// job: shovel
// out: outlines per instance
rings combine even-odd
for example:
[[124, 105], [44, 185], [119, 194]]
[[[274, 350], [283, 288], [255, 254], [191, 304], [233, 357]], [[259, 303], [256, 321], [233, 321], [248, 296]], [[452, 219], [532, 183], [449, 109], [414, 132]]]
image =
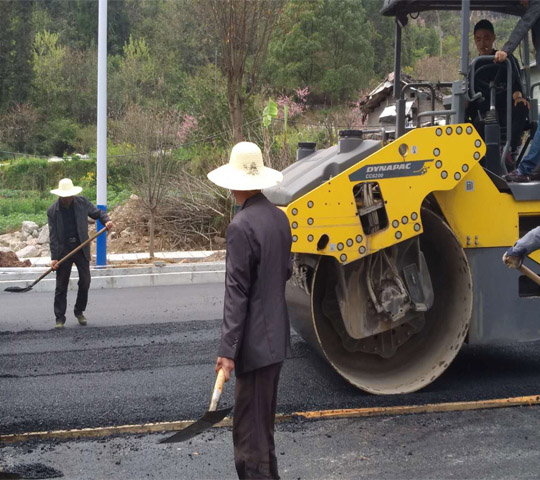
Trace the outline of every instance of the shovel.
[[218, 423], [228, 415], [232, 409], [232, 406], [218, 411], [217, 408], [220, 398], [225, 380], [225, 373], [220, 369], [217, 376], [209, 408], [202, 418], [189, 426], [169, 437], [160, 441], [159, 443], [176, 443], [188, 440]]
[[[103, 228], [83, 242], [64, 257], [57, 262], [57, 266], [61, 265], [64, 261], [68, 259], [100, 235], [106, 231], [106, 227]], [[25, 287], [20, 287], [14, 286], [5, 288], [5, 291], [10, 292], [14, 292], [21, 293], [26, 292], [32, 289], [36, 284], [54, 270], [50, 267], [30, 285]]]
[[527, 267], [523, 265], [522, 264], [519, 268], [520, 271], [526, 276], [538, 285], [540, 285], [540, 276], [539, 276], [530, 269]]

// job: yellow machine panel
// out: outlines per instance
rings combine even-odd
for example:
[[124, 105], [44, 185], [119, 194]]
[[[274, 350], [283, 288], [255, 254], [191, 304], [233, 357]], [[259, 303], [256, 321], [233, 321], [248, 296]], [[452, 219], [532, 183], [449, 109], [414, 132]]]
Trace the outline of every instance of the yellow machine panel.
[[[435, 196], [444, 214], [447, 221], [464, 248], [492, 247], [503, 247], [512, 245], [519, 239], [519, 217], [540, 213], [540, 203], [536, 201], [525, 201], [517, 202], [510, 193], [501, 193], [496, 187], [482, 167], [478, 165], [472, 169], [464, 182], [451, 191], [441, 191], [435, 192]], [[536, 252], [530, 256], [538, 262], [540, 258], [540, 252]]]
[[[423, 200], [432, 192], [451, 192], [474, 172], [482, 169], [475, 168], [485, 153], [485, 145], [475, 129], [469, 124], [448, 126], [417, 129], [410, 132], [296, 200], [290, 203], [286, 209], [293, 235], [293, 252], [332, 256], [342, 263], [348, 263], [418, 235], [423, 231], [420, 210]], [[387, 218], [387, 223], [385, 227], [369, 235], [363, 229], [361, 220], [362, 212], [370, 213], [370, 207], [360, 204], [357, 193], [359, 185], [365, 183], [372, 184], [379, 197]], [[464, 229], [464, 239], [470, 233]], [[480, 181], [475, 176], [475, 184]]]

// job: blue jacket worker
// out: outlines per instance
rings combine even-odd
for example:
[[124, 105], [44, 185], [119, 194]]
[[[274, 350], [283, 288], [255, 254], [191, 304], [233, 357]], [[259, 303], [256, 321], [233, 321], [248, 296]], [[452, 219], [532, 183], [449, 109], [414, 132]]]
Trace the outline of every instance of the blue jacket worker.
[[516, 242], [514, 246], [507, 250], [503, 256], [503, 262], [510, 268], [518, 269], [521, 265], [525, 256], [539, 249], [540, 249], [540, 226], [539, 226], [529, 232]]

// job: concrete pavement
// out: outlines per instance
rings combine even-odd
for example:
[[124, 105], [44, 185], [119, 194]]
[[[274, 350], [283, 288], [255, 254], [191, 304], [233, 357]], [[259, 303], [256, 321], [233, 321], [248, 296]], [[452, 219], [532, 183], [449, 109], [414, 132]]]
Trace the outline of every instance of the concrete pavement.
[[[155, 264], [143, 265], [137, 264], [127, 267], [117, 267], [114, 263], [123, 265], [142, 259], [149, 258], [148, 253], [128, 254], [112, 254], [108, 256], [109, 265], [104, 268], [98, 268], [92, 267], [92, 278], [91, 289], [136, 287], [214, 283], [223, 283], [225, 270], [224, 261], [210, 262], [204, 260], [217, 252], [203, 251], [205, 252], [157, 252]], [[13, 286], [25, 287], [29, 285], [48, 269], [50, 258], [44, 257], [32, 259], [34, 267], [24, 268], [0, 268], [0, 290]], [[55, 288], [55, 274], [51, 273], [32, 288], [38, 292], [52, 292]], [[77, 270], [73, 267], [68, 290], [77, 290], [78, 275]], [[174, 260], [186, 263], [166, 263], [162, 260]]]
[[[102, 289], [90, 291], [88, 307], [85, 313], [89, 323], [88, 327], [80, 327], [73, 315], [73, 308], [76, 296], [73, 292], [68, 294], [67, 320], [65, 330], [98, 327], [124, 327], [138, 325], [199, 320], [221, 319], [223, 312], [224, 282], [216, 283], [137, 287], [138, 288]], [[7, 293], [0, 289], [0, 332], [18, 332], [28, 330], [48, 330], [54, 328], [53, 296], [51, 292], [30, 291], [25, 293]]]

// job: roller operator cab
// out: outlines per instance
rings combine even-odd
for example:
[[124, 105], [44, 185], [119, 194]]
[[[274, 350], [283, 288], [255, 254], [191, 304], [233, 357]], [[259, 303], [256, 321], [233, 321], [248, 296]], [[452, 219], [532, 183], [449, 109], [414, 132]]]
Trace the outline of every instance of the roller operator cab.
[[[364, 138], [361, 131], [343, 131], [337, 146], [317, 151], [314, 144], [300, 144], [296, 162], [283, 171], [284, 179], [281, 185], [264, 191], [268, 198], [285, 211], [291, 224], [294, 272], [286, 291], [294, 329], [324, 357], [342, 377], [359, 388], [372, 393], [390, 394], [416, 391], [434, 381], [453, 361], [463, 343], [480, 344], [536, 340], [540, 338], [540, 292], [530, 280], [506, 268], [501, 261], [504, 252], [527, 230], [540, 224], [540, 183], [508, 184], [502, 178], [508, 141], [499, 131], [486, 143], [473, 126], [465, 121], [464, 105], [476, 94], [470, 88], [471, 66], [468, 60], [469, 16], [472, 9], [497, 11], [520, 16], [524, 11], [515, 1], [433, 0], [385, 0], [382, 14], [396, 17], [396, 52], [395, 69], [396, 127], [390, 143]], [[421, 116], [433, 121], [421, 128], [406, 128], [400, 78], [401, 31], [410, 15], [429, 9], [462, 10], [461, 80], [451, 82], [452, 102], [451, 110], [423, 112]], [[538, 272], [539, 251], [526, 258], [526, 264]], [[434, 124], [437, 118], [447, 118], [441, 125]]]

